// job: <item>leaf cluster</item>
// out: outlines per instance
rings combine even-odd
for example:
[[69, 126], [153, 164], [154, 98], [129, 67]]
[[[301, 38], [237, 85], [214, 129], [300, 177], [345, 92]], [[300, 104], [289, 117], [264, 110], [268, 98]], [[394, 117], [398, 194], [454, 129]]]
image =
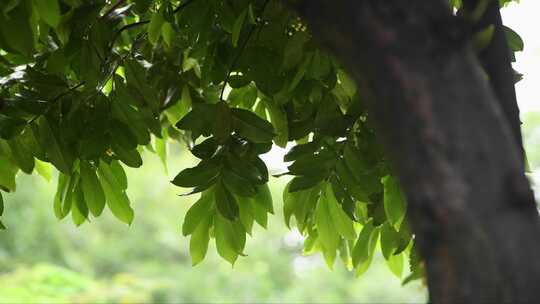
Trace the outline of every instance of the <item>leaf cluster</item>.
[[[304, 252], [321, 251], [330, 267], [338, 255], [349, 268], [360, 274], [367, 270], [376, 248], [380, 248], [391, 270], [402, 277], [405, 257], [410, 259], [411, 275], [407, 280], [423, 276], [422, 264], [416, 252], [406, 215], [406, 200], [377, 141], [370, 117], [363, 107], [363, 93], [335, 59], [320, 49], [303, 21], [277, 0], [136, 0], [109, 2], [102, 0], [11, 0], [0, 2], [0, 189], [5, 192], [16, 191], [15, 174], [37, 172], [50, 180], [52, 166], [59, 171], [53, 209], [59, 220], [71, 214], [73, 222], [80, 225], [101, 214], [106, 207], [122, 222], [130, 224], [135, 216], [126, 192], [128, 184], [123, 166], [137, 168], [142, 165], [142, 149], [157, 153], [166, 165], [167, 146], [174, 142], [186, 145], [200, 163], [178, 173], [171, 183], [201, 197], [187, 213], [182, 229], [182, 234], [191, 236], [190, 248], [193, 264], [201, 262], [213, 237], [220, 256], [232, 263], [245, 253], [246, 235], [252, 235], [254, 223], [266, 228], [269, 214], [274, 214], [273, 201], [268, 187], [269, 171], [260, 157], [274, 146], [292, 147], [284, 159], [290, 163], [286, 174], [293, 177], [283, 193], [285, 223], [290, 227], [294, 224], [306, 238]], [[516, 33], [508, 29], [507, 33], [512, 51], [520, 51], [524, 44]], [[0, 217], [5, 209], [0, 191]], [[451, 1], [457, 9], [460, 1]]]

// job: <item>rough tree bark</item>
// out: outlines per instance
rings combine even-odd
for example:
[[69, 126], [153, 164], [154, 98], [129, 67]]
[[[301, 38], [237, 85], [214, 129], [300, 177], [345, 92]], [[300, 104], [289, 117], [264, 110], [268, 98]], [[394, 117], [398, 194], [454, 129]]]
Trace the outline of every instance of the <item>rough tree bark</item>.
[[296, 8], [309, 24], [316, 38], [340, 59], [359, 84], [370, 114], [377, 126], [377, 130], [405, 190], [409, 204], [408, 213], [422, 255], [425, 260], [431, 303], [504, 303], [533, 302], [540, 300], [540, 289], [536, 286], [540, 276], [540, 241], [540, 225], [533, 194], [525, 176], [520, 148], [511, 132], [515, 121], [508, 120], [469, 43], [464, 25], [452, 13], [445, 0], [304, 0]]
[[[492, 88], [506, 117], [517, 145], [522, 153], [524, 152], [521, 133], [521, 125], [514, 83], [514, 72], [511, 65], [511, 53], [506, 39], [505, 32], [500, 11], [500, 6], [499, 1], [488, 1], [487, 7], [479, 20], [469, 20], [471, 32], [479, 31], [491, 25], [494, 26], [494, 31], [493, 36], [488, 46], [479, 53], [479, 60], [485, 71], [488, 75]], [[463, 0], [462, 14], [470, 16], [475, 9], [482, 4], [483, 0]]]

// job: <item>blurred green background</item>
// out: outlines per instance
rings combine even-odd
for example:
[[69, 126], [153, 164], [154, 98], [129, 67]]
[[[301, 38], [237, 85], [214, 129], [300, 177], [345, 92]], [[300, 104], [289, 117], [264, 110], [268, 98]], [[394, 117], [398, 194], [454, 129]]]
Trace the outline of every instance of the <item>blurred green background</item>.
[[[53, 303], [68, 302], [91, 303], [102, 302], [129, 303], [152, 302], [291, 302], [426, 303], [427, 290], [420, 280], [402, 287], [399, 279], [392, 275], [381, 256], [377, 256], [368, 272], [358, 279], [338, 261], [333, 270], [328, 269], [319, 254], [308, 256], [302, 256], [302, 240], [297, 231], [289, 231], [283, 223], [281, 211], [281, 194], [287, 179], [272, 179], [271, 184], [276, 212], [269, 220], [269, 229], [255, 228], [254, 238], [248, 240], [246, 252], [249, 256], [240, 259], [233, 267], [218, 256], [212, 243], [206, 261], [192, 268], [188, 252], [189, 239], [181, 236], [180, 229], [186, 211], [197, 197], [178, 197], [184, 190], [175, 187], [168, 182], [176, 173], [195, 161], [176, 143], [170, 150], [167, 174], [157, 155], [145, 152], [145, 163], [141, 169], [127, 170], [130, 185], [128, 191], [137, 216], [131, 228], [114, 219], [108, 211], [100, 218], [76, 228], [68, 218], [60, 222], [55, 218], [52, 209], [55, 181], [48, 182], [40, 177], [21, 174], [18, 178], [18, 191], [14, 194], [6, 195], [6, 211], [3, 219], [9, 230], [0, 233], [0, 303]], [[531, 112], [525, 115], [524, 130], [529, 162], [532, 168], [540, 167], [540, 113]]]

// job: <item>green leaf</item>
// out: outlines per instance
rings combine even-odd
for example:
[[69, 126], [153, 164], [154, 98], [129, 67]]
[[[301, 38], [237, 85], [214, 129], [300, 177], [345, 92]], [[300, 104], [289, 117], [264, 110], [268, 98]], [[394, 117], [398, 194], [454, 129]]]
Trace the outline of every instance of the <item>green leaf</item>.
[[172, 23], [166, 22], [162, 25], [161, 31], [163, 32], [161, 34], [165, 42], [169, 47], [172, 46], [173, 40], [176, 33], [174, 30], [174, 29], [171, 24]]
[[[238, 203], [239, 209], [239, 219], [246, 232], [246, 233], [251, 235], [254, 221], [254, 208], [253, 203], [251, 198], [237, 196], [236, 199]], [[266, 210], [265, 213], [266, 215]]]
[[508, 27], [504, 26], [504, 30], [507, 41], [510, 48], [513, 52], [523, 51], [524, 47], [524, 43], [521, 37], [515, 31]]
[[289, 182], [285, 188], [283, 194], [283, 211], [286, 225], [290, 228], [290, 219], [292, 215], [294, 215], [298, 224], [300, 231], [304, 231], [306, 220], [307, 215], [311, 213], [316, 206], [320, 189], [319, 185], [314, 187], [306, 190], [302, 190], [295, 192], [290, 193], [289, 189], [291, 182]]
[[350, 99], [351, 98], [355, 95], [357, 91], [357, 87], [355, 82], [349, 77], [345, 71], [339, 69], [338, 74], [338, 78], [341, 85], [344, 91], [347, 95]]
[[95, 47], [90, 41], [83, 41], [78, 55], [76, 64], [75, 69], [78, 74], [80, 80], [85, 82], [85, 86], [93, 89], [97, 88], [100, 80], [100, 72], [101, 62]]
[[182, 66], [182, 70], [183, 72], [187, 72], [191, 70], [193, 70], [193, 71], [198, 78], [201, 78], [201, 68], [199, 63], [196, 59], [192, 58], [187, 58], [183, 61]]
[[192, 154], [200, 159], [208, 159], [214, 156], [218, 148], [218, 144], [216, 140], [212, 137], [205, 140], [199, 144], [193, 147], [191, 151]]
[[310, 254], [316, 252], [314, 251], [320, 248], [316, 248], [319, 246], [318, 238], [318, 235], [316, 230], [314, 230], [309, 232], [308, 236], [304, 242], [304, 246], [303, 251], [304, 254]]
[[233, 47], [237, 48], [240, 35], [248, 10], [244, 9], [236, 19], [233, 25], [232, 32], [232, 43]]
[[63, 205], [69, 189], [69, 185], [71, 184], [71, 177], [63, 174], [59, 172], [57, 182], [57, 187], [53, 206], [55, 215], [58, 219], [62, 219], [67, 215], [63, 213], [62, 205]]
[[113, 142], [117, 144], [117, 146], [121, 147], [126, 150], [136, 149], [137, 145], [137, 137], [133, 133], [128, 125], [118, 120], [112, 120], [110, 123], [110, 130], [112, 138], [114, 139]]
[[338, 233], [344, 238], [348, 240], [356, 240], [356, 232], [355, 232], [352, 220], [347, 216], [339, 204], [335, 197], [332, 187], [331, 183], [326, 183], [325, 188], [323, 199], [327, 201], [327, 206], [334, 225]]
[[387, 261], [386, 262], [387, 265], [390, 270], [397, 278], [401, 279], [403, 272], [404, 262], [404, 258], [403, 254], [400, 254], [396, 255], [391, 255]]
[[242, 109], [231, 109], [234, 119], [234, 123], [235, 129], [239, 135], [255, 143], [270, 142], [275, 137], [273, 126], [267, 121], [262, 119], [258, 116], [250, 111]]
[[356, 212], [357, 208], [357, 205], [355, 201], [344, 185], [335, 174], [329, 178], [338, 203], [342, 209], [351, 220], [357, 221], [357, 216]]
[[138, 12], [146, 12], [149, 8], [153, 1], [151, 0], [135, 0], [135, 7]]
[[336, 250], [327, 250], [327, 249], [323, 247], [322, 250], [323, 256], [328, 267], [332, 270], [334, 266], [334, 264], [337, 254], [336, 255]]
[[4, 156], [0, 154], [0, 189], [8, 192], [16, 190], [16, 186], [15, 177], [17, 173], [18, 169], [11, 161], [11, 160]]
[[113, 161], [110, 163], [110, 167], [111, 171], [118, 182], [121, 188], [119, 189], [123, 190], [126, 190], [128, 186], [127, 177], [126, 173], [121, 165], [118, 161]]
[[369, 251], [370, 243], [375, 228], [372, 221], [367, 222], [361, 231], [352, 252], [352, 261], [355, 268], [360, 264], [364, 262], [368, 259], [369, 255]]
[[269, 101], [265, 103], [270, 115], [270, 119], [273, 126], [276, 131], [276, 136], [274, 139], [275, 144], [283, 148], [285, 148], [288, 142], [289, 135], [288, 132], [288, 125], [287, 116], [284, 110], [273, 102]]
[[256, 24], [256, 18], [253, 10], [253, 6], [254, 5], [250, 4], [248, 6], [248, 19], [250, 24]]
[[254, 198], [249, 201], [252, 203], [253, 207], [253, 216], [256, 222], [262, 227], [266, 229], [268, 224], [268, 210], [262, 205], [256, 202]]
[[319, 147], [318, 143], [313, 142], [309, 142], [309, 143], [297, 145], [290, 149], [284, 157], [284, 161], [289, 162], [289, 161], [293, 161], [299, 159], [308, 155], [311, 155], [315, 153]]
[[[361, 171], [365, 171], [369, 170], [372, 165], [366, 158], [362, 156], [360, 151], [352, 146], [353, 145], [348, 144], [344, 149], [343, 155], [347, 165], [354, 175], [358, 178]], [[359, 172], [360, 173], [355, 174], [355, 172]]]
[[24, 132], [27, 134], [23, 134], [8, 141], [11, 150], [13, 159], [22, 171], [28, 174], [31, 174], [35, 166], [34, 157], [29, 149], [30, 147], [27, 146], [23, 137], [24, 136], [28, 136], [28, 132]]
[[162, 27], [165, 21], [161, 13], [159, 12], [155, 12], [157, 13], [152, 14], [149, 25], [148, 26], [148, 37], [150, 42], [155, 45], [161, 36], [162, 31]]
[[193, 204], [186, 214], [182, 228], [182, 234], [185, 236], [192, 234], [203, 220], [211, 211], [213, 207], [214, 193], [211, 188], [202, 193], [200, 198]]
[[100, 216], [104, 208], [106, 199], [105, 194], [98, 179], [97, 175], [95, 171], [88, 162], [82, 161], [80, 164], [80, 168], [81, 188], [85, 201], [89, 209], [93, 215], [97, 217]]
[[79, 181], [79, 175], [75, 173], [70, 176], [69, 181], [68, 187], [67, 187], [64, 199], [61, 205], [61, 210], [62, 218], [68, 215], [72, 210], [74, 203], [76, 203], [76, 188], [78, 187]]
[[231, 131], [231, 127], [232, 121], [231, 112], [227, 104], [223, 102], [219, 102], [216, 106], [216, 114], [213, 128], [213, 132], [214, 136], [218, 142], [225, 142], [229, 138]]
[[293, 79], [289, 85], [288, 90], [290, 92], [294, 90], [298, 85], [303, 78], [307, 71], [307, 69], [311, 61], [311, 57], [307, 56], [299, 67]]
[[155, 137], [155, 146], [156, 152], [160, 159], [164, 167], [166, 173], [167, 171], [168, 173], [167, 158], [167, 143], [168, 141], [166, 131], [164, 131], [163, 138], [161, 138]]
[[258, 90], [254, 84], [247, 84], [252, 81], [249, 75], [232, 75], [230, 81], [230, 85], [233, 89], [226, 98], [230, 106], [239, 106], [241, 105], [245, 108], [252, 108], [257, 100], [258, 96]]
[[405, 200], [400, 187], [396, 179], [391, 176], [385, 176], [382, 180], [384, 187], [384, 209], [387, 217], [390, 222], [394, 227], [398, 227], [405, 216], [406, 210], [406, 205]]
[[175, 125], [178, 129], [191, 131], [200, 134], [209, 135], [212, 133], [216, 115], [217, 113], [217, 106], [214, 104], [198, 104], [193, 106], [192, 110], [189, 112], [179, 121]]
[[396, 251], [399, 245], [400, 241], [399, 235], [397, 231], [393, 228], [391, 224], [385, 221], [381, 228], [381, 251], [384, 257], [388, 260]]
[[207, 214], [200, 222], [197, 226], [192, 233], [190, 240], [190, 254], [192, 261], [192, 266], [199, 264], [205, 258], [207, 251], [210, 238], [210, 229], [212, 221], [212, 217]]
[[60, 21], [60, 8], [58, 0], [34, 0], [33, 2], [37, 9], [41, 18], [48, 24], [54, 28], [57, 27]]
[[35, 168], [38, 174], [42, 176], [45, 180], [50, 181], [51, 181], [52, 177], [52, 168], [50, 165], [50, 164], [44, 162], [37, 159], [35, 159]]
[[78, 226], [82, 225], [88, 218], [88, 213], [89, 211], [85, 201], [81, 186], [80, 179], [75, 187], [73, 193], [73, 201], [71, 211], [72, 215], [72, 219], [75, 225]]
[[[129, 125], [129, 129], [132, 134], [136, 136], [137, 142], [140, 145], [147, 145], [150, 141], [149, 127], [142, 112], [136, 109], [136, 108], [129, 104], [131, 97], [127, 95], [126, 88], [121, 84], [115, 82], [116, 89], [113, 96], [111, 104], [112, 106], [112, 112], [115, 118], [123, 123], [124, 126]], [[132, 137], [128, 133], [128, 141]], [[120, 132], [128, 132], [124, 130]]]
[[230, 220], [234, 220], [238, 218], [239, 214], [239, 208], [235, 198], [223, 184], [222, 182], [215, 184], [215, 200], [217, 209], [222, 216]]
[[360, 187], [359, 182], [355, 177], [349, 168], [344, 159], [342, 159], [337, 162], [335, 169], [340, 181], [341, 181], [347, 190], [347, 192], [357, 200], [363, 202], [369, 202], [368, 194]]
[[231, 171], [235, 173], [239, 176], [247, 180], [251, 183], [255, 185], [259, 185], [267, 182], [268, 178], [266, 168], [263, 162], [256, 159], [252, 161], [244, 159], [239, 158], [229, 153], [227, 161], [227, 164]]
[[352, 270], [352, 264], [350, 254], [351, 251], [349, 247], [353, 245], [353, 241], [348, 241], [344, 239], [342, 239], [338, 248], [339, 256], [345, 266], [346, 266], [349, 271]]
[[144, 99], [144, 102], [151, 108], [153, 113], [158, 113], [160, 105], [157, 93], [153, 87], [148, 83], [146, 76], [146, 71], [142, 64], [135, 60], [126, 60], [124, 67], [128, 85], [128, 88], [134, 89], [140, 93]]
[[218, 213], [214, 219], [214, 232], [217, 250], [220, 256], [234, 265], [238, 255], [242, 254], [246, 238], [244, 229], [241, 223], [237, 221], [232, 222]]
[[409, 258], [410, 271], [411, 271], [410, 275], [405, 278], [402, 283], [402, 285], [404, 285], [414, 280], [419, 279], [425, 277], [424, 263], [418, 252], [418, 249], [415, 243], [410, 249]]
[[408, 223], [405, 221], [401, 224], [399, 232], [399, 243], [394, 254], [399, 254], [406, 250], [411, 242], [413, 235]]
[[142, 166], [143, 162], [141, 157], [137, 149], [125, 149], [125, 147], [118, 144], [118, 143], [114, 141], [111, 143], [111, 147], [115, 154], [118, 158], [120, 160], [126, 165], [133, 168], [138, 168]]
[[130, 202], [122, 185], [123, 181], [117, 177], [112, 167], [103, 162], [100, 162], [98, 169], [101, 184], [105, 193], [107, 205], [112, 212], [114, 216], [126, 224], [130, 225], [133, 221], [134, 213], [130, 206]]
[[293, 36], [289, 38], [285, 47], [283, 55], [283, 62], [282, 67], [284, 70], [288, 70], [299, 64], [301, 62], [304, 55], [304, 45], [309, 41], [309, 37], [307, 33], [302, 31], [296, 31]]
[[31, 22], [32, 22], [31, 13], [32, 9], [29, 1], [19, 1], [15, 8], [10, 11], [7, 14], [0, 12], [0, 37], [0, 45], [4, 41], [6, 45], [2, 47], [9, 51], [15, 51], [26, 56], [30, 56], [34, 50], [34, 44], [35, 40]]
[[252, 80], [248, 77], [244, 75], [240, 75], [236, 74], [238, 75], [230, 75], [229, 78], [228, 82], [229, 86], [236, 89], [241, 88], [249, 84]]
[[256, 191], [254, 185], [248, 180], [244, 178], [229, 170], [225, 170], [222, 174], [223, 182], [228, 189], [235, 195], [245, 197], [251, 197], [255, 195]]
[[295, 192], [301, 190], [308, 189], [313, 187], [323, 180], [326, 177], [324, 173], [321, 175], [303, 176], [299, 176], [292, 179], [290, 184], [289, 191], [290, 192]]
[[328, 204], [328, 201], [325, 199], [319, 199], [315, 213], [315, 220], [319, 237], [320, 242], [325, 252], [335, 252], [339, 246], [340, 237], [337, 230], [335, 229]]
[[325, 174], [323, 175], [328, 175], [329, 171], [334, 165], [336, 161], [336, 157], [334, 154], [327, 152], [309, 155], [304, 156], [298, 159], [292, 164], [288, 167], [290, 174], [296, 175], [300, 175], [311, 176]]
[[257, 190], [256, 194], [254, 198], [254, 202], [264, 208], [267, 212], [272, 214], [274, 213], [272, 196], [269, 188], [268, 184], [264, 184], [264, 185], [257, 186]]
[[209, 181], [213, 181], [219, 174], [221, 169], [221, 166], [218, 162], [209, 160], [203, 160], [196, 166], [192, 168], [187, 168], [182, 171], [173, 179], [172, 183], [177, 186], [182, 187], [195, 187], [207, 184]]
[[310, 79], [321, 79], [327, 75], [331, 70], [331, 63], [329, 57], [325, 54], [319, 50], [314, 51], [312, 59], [306, 73], [306, 78]]
[[0, 113], [0, 138], [6, 139], [10, 139], [20, 134], [24, 129], [26, 125], [26, 121], [18, 118], [14, 118]]
[[375, 248], [376, 247], [379, 236], [379, 228], [375, 228], [373, 232], [369, 241], [367, 259], [361, 262], [360, 261], [358, 265], [356, 268], [356, 276], [359, 276], [366, 272], [369, 267], [373, 259]]
[[73, 166], [73, 159], [67, 147], [63, 144], [58, 136], [60, 131], [59, 129], [51, 125], [47, 118], [41, 117], [38, 121], [39, 131], [39, 135], [47, 156], [53, 165], [64, 174], [71, 174], [72, 164]]

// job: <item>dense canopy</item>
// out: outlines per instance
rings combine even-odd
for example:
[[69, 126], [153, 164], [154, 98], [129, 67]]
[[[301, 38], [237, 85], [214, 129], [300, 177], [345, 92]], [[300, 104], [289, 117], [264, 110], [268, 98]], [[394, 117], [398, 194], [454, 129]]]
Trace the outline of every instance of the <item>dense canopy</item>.
[[[401, 278], [407, 260], [411, 266], [407, 280], [423, 277], [424, 269], [416, 250], [406, 214], [407, 204], [399, 183], [377, 139], [372, 120], [363, 103], [372, 96], [358, 88], [337, 60], [319, 47], [306, 24], [281, 0], [115, 0], [11, 0], [0, 2], [0, 190], [6, 192], [16, 191], [15, 177], [21, 171], [27, 174], [35, 172], [51, 179], [51, 165], [58, 170], [57, 192], [52, 204], [55, 215], [60, 219], [70, 216], [77, 226], [101, 214], [106, 206], [122, 223], [131, 224], [135, 213], [126, 194], [128, 184], [123, 166], [138, 167], [142, 165], [141, 152], [145, 149], [156, 153], [166, 162], [168, 145], [174, 142], [184, 145], [201, 161], [194, 167], [183, 170], [172, 180], [172, 184], [186, 189], [178, 192], [201, 197], [187, 213], [182, 229], [183, 235], [191, 235], [190, 248], [193, 264], [203, 261], [210, 240], [215, 239], [218, 254], [231, 263], [244, 254], [246, 235], [251, 235], [254, 223], [266, 227], [268, 214], [275, 212], [267, 184], [270, 174], [260, 157], [274, 146], [291, 147], [284, 160], [291, 163], [286, 174], [293, 177], [283, 193], [285, 224], [297, 227], [305, 237], [305, 253], [321, 251], [331, 268], [337, 256], [358, 275], [366, 271], [378, 244], [392, 271]], [[471, 34], [477, 51], [489, 44], [494, 30], [492, 24]], [[507, 28], [506, 33], [512, 51], [520, 51], [524, 44], [516, 33]], [[464, 14], [466, 19], [477, 20], [483, 13], [481, 4], [472, 14]], [[452, 5], [459, 10], [461, 1], [452, 0]], [[4, 210], [0, 191], [0, 216]]]

